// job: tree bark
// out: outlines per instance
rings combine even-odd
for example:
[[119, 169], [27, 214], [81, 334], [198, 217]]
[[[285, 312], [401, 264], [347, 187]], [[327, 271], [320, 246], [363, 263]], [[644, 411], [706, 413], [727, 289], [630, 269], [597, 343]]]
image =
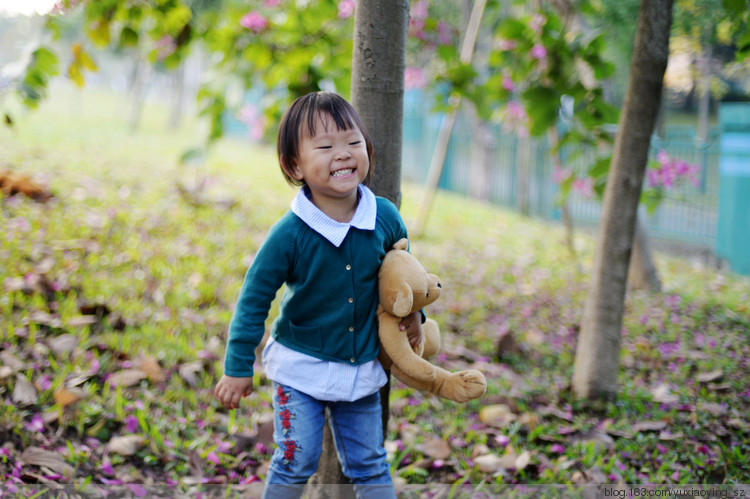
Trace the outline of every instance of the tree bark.
[[650, 142], [660, 103], [663, 80], [669, 53], [669, 38], [672, 15], [672, 0], [642, 0], [639, 15], [629, 82], [614, 147], [612, 162], [605, 192], [592, 277], [583, 314], [582, 327], [575, 359], [572, 387], [576, 398], [591, 401], [613, 400], [616, 394], [622, 320], [628, 272], [639, 202]]
[[[376, 2], [357, 2], [355, 12], [353, 46], [351, 102], [360, 115], [371, 137], [376, 157], [370, 187], [376, 194], [391, 200], [398, 208], [401, 200], [401, 171], [404, 81], [406, 42], [408, 30], [409, 0], [381, 0]], [[326, 428], [318, 471], [312, 482], [319, 484], [347, 483], [338, 461], [335, 445], [326, 419]], [[381, 391], [381, 402], [383, 409], [383, 431], [386, 435], [389, 410], [388, 396], [390, 388], [389, 382]], [[343, 489], [317, 489], [321, 497], [340, 497], [347, 492]]]
[[406, 44], [408, 30], [409, 0], [383, 0], [376, 2], [358, 2], [355, 12], [355, 23], [353, 45], [351, 102], [361, 116], [372, 138], [376, 159], [372, 176], [371, 187], [376, 194], [386, 197], [399, 207], [401, 198], [401, 169], [404, 79]]
[[659, 293], [661, 290], [661, 284], [657, 269], [654, 263], [648, 242], [648, 237], [642, 222], [638, 221], [636, 223], [631, 259], [628, 276], [628, 283], [631, 288], [647, 290], [653, 293]]

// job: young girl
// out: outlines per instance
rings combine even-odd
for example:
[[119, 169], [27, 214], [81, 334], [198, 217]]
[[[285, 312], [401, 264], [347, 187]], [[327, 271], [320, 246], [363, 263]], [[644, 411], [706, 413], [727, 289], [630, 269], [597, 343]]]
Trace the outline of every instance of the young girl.
[[[286, 287], [262, 358], [266, 375], [273, 383], [276, 449], [267, 475], [265, 496], [299, 496], [309, 477], [316, 471], [321, 449], [325, 408], [329, 409], [330, 421], [343, 472], [361, 493], [379, 497], [395, 497], [383, 442], [379, 390], [388, 380], [377, 359], [378, 347], [376, 310], [378, 301], [377, 274], [384, 255], [398, 240], [406, 236], [406, 229], [395, 206], [386, 199], [375, 196], [366, 186], [373, 168], [373, 146], [360, 117], [347, 101], [332, 92], [317, 92], [298, 98], [282, 117], [277, 142], [281, 172], [289, 183], [301, 187], [288, 212], [272, 227], [247, 273], [230, 326], [222, 379], [216, 385], [215, 394], [224, 406], [233, 410], [252, 390], [254, 352], [264, 333], [268, 311], [279, 287]], [[418, 312], [402, 320], [401, 327], [414, 345], [421, 339], [421, 316]]]

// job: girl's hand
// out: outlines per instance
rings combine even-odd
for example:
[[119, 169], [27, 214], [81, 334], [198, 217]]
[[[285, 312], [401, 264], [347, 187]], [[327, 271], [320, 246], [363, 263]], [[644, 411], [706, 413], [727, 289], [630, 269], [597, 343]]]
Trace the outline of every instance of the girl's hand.
[[411, 347], [415, 347], [422, 341], [423, 337], [421, 322], [422, 316], [420, 311], [417, 311], [401, 319], [399, 329], [406, 332]]
[[242, 397], [252, 394], [252, 377], [232, 377], [223, 375], [217, 384], [215, 390], [215, 395], [224, 406], [229, 409], [234, 409], [238, 408]]

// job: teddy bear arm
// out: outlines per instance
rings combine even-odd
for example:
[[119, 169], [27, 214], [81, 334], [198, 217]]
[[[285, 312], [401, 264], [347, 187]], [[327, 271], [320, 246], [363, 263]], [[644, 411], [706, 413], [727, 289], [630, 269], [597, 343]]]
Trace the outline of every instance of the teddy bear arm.
[[408, 337], [405, 332], [399, 329], [400, 318], [384, 313], [379, 316], [379, 335], [382, 348], [391, 360], [394, 367], [397, 366], [407, 374], [421, 381], [425, 381], [429, 382], [435, 379], [435, 366], [424, 359], [413, 350], [409, 343]]
[[428, 392], [443, 398], [462, 403], [481, 397], [486, 391], [486, 380], [484, 376], [481, 372], [474, 370], [466, 370], [453, 373], [436, 366], [436, 377], [434, 381], [428, 382], [418, 380], [411, 377], [394, 365], [392, 368], [392, 374], [398, 379], [408, 386], [419, 390]]

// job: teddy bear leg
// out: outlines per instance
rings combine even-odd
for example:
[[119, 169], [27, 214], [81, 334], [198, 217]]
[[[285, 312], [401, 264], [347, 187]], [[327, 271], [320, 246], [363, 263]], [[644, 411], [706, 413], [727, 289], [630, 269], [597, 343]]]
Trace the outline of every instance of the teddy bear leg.
[[425, 382], [416, 380], [406, 375], [395, 364], [392, 369], [392, 374], [408, 386], [419, 390], [426, 391], [447, 399], [462, 403], [481, 397], [486, 391], [486, 380], [483, 374], [476, 370], [468, 370], [452, 373], [436, 366], [436, 379], [432, 382]]
[[409, 376], [421, 381], [432, 382], [436, 376], [436, 367], [418, 355], [412, 350], [407, 336], [405, 332], [399, 329], [400, 318], [391, 316], [387, 314], [380, 315], [379, 334], [381, 346], [392, 361], [394, 367], [399, 366], [403, 372]]

